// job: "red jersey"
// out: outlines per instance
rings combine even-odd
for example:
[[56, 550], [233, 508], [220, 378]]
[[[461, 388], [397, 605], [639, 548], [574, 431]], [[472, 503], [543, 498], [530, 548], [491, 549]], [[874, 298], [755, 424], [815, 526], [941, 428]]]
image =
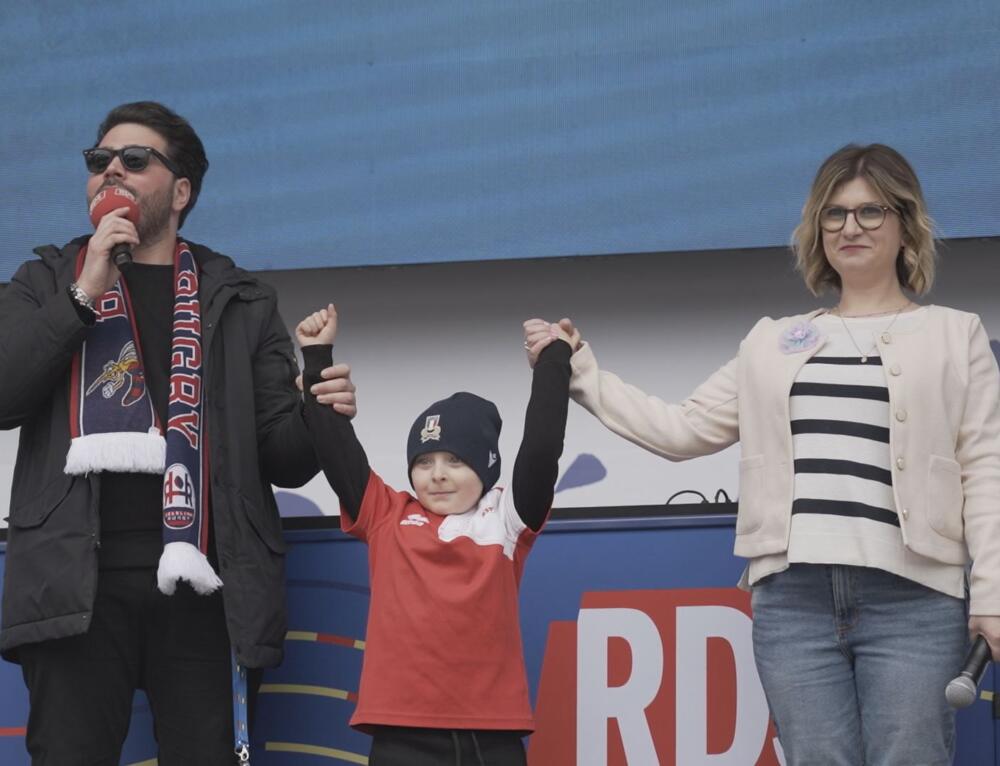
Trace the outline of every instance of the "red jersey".
[[519, 620], [518, 591], [525, 558], [538, 534], [526, 526], [513, 506], [512, 493], [498, 485], [485, 494], [476, 507], [464, 514], [441, 516], [426, 510], [411, 494], [393, 490], [372, 470], [356, 522], [342, 512], [341, 528], [368, 543], [371, 597], [358, 705], [350, 724], [366, 732], [372, 724], [455, 729], [534, 730], [525, 670]]

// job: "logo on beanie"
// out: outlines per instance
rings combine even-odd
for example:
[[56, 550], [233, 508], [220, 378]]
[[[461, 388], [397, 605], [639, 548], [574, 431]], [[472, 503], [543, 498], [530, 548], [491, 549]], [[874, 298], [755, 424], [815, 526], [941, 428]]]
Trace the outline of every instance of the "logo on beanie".
[[429, 415], [426, 419], [424, 428], [420, 431], [421, 443], [425, 443], [430, 440], [435, 440], [439, 441], [441, 438], [441, 428], [439, 424], [440, 415]]

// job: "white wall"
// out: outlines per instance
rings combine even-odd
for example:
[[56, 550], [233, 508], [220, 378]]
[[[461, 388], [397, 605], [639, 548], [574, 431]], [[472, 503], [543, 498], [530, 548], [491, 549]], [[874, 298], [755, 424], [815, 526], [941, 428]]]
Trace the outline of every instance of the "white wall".
[[[268, 272], [262, 276], [279, 289], [282, 313], [290, 330], [302, 315], [333, 300], [342, 319], [335, 357], [352, 365], [361, 408], [355, 424], [373, 467], [395, 486], [405, 488], [405, 436], [414, 417], [431, 402], [459, 390], [471, 390], [496, 402], [505, 421], [500, 447], [507, 473], [513, 468], [531, 378], [521, 346], [521, 321], [534, 315], [552, 319], [571, 315], [593, 346], [602, 366], [645, 390], [676, 401], [735, 354], [740, 339], [761, 315], [782, 316], [821, 305], [806, 292], [785, 250], [656, 254], [375, 268]], [[605, 480], [559, 493], [558, 506], [661, 504], [675, 491], [692, 488], [711, 496], [720, 487], [737, 496], [736, 450], [682, 464], [670, 464], [612, 435], [582, 409], [572, 405], [562, 471], [581, 453], [594, 453], [609, 470]], [[981, 313], [992, 338], [1000, 338], [1000, 239], [954, 241], [943, 247], [938, 282], [929, 301]], [[0, 432], [0, 507], [6, 508], [16, 442], [15, 434]], [[336, 500], [321, 475], [301, 491], [328, 513], [336, 513]]]
[[[511, 470], [519, 439], [530, 380], [521, 345], [521, 320], [534, 316], [552, 319], [570, 315], [593, 346], [602, 366], [649, 392], [676, 401], [734, 355], [740, 340], [761, 315], [782, 316], [819, 306], [804, 287], [784, 249], [629, 255], [585, 258], [272, 273], [267, 278], [280, 290], [283, 315], [291, 328], [300, 315], [333, 299], [342, 319], [335, 357], [352, 365], [361, 408], [355, 424], [373, 467], [395, 486], [406, 487], [404, 440], [413, 418], [430, 402], [463, 388], [496, 401], [505, 420], [501, 447], [507, 470]], [[736, 448], [708, 458], [673, 465], [609, 433], [583, 409], [571, 406], [562, 471], [582, 452], [595, 454], [608, 468], [608, 477], [598, 484], [565, 491], [556, 496], [558, 506], [661, 504], [677, 490], [695, 488], [710, 496], [720, 487], [737, 497]], [[981, 313], [993, 337], [1000, 337], [1000, 240], [960, 240], [943, 247], [939, 280], [930, 301]], [[321, 477], [304, 491], [326, 507], [330, 495]]]

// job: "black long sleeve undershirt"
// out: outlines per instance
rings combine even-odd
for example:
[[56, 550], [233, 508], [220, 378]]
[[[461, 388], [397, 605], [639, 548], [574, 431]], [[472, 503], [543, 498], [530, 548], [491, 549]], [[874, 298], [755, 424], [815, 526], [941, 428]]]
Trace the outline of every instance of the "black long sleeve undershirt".
[[303, 347], [303, 360], [304, 418], [320, 465], [330, 485], [340, 500], [342, 510], [353, 521], [357, 519], [368, 482], [370, 470], [366, 454], [355, 433], [349, 417], [335, 411], [330, 405], [320, 404], [310, 390], [311, 386], [322, 381], [321, 370], [332, 364], [332, 345], [320, 344]]
[[[555, 341], [543, 350], [534, 369], [531, 395], [525, 417], [524, 433], [514, 467], [512, 490], [515, 505], [524, 523], [535, 532], [540, 529], [552, 504], [559, 459], [562, 453], [568, 407], [571, 349], [564, 341]], [[321, 370], [332, 363], [332, 345], [314, 345], [303, 348], [304, 368], [305, 418], [321, 468], [341, 502], [342, 510], [352, 521], [357, 519], [370, 474], [368, 459], [348, 417], [317, 401], [309, 391], [310, 387], [321, 380]]]
[[572, 350], [566, 342], [558, 340], [543, 349], [534, 368], [531, 394], [525, 415], [524, 433], [514, 466], [512, 486], [514, 504], [523, 522], [534, 531], [540, 530], [552, 505], [558, 472], [558, 462], [563, 450], [568, 407], [571, 372], [570, 359]]

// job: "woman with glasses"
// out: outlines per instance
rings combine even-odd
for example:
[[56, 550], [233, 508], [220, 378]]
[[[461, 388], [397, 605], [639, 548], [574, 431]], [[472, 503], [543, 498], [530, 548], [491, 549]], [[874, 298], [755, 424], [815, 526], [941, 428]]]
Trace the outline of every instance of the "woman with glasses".
[[[788, 764], [859, 765], [950, 764], [954, 748], [954, 719], [943, 690], [960, 669], [972, 635], [984, 634], [997, 655], [1000, 636], [1000, 375], [979, 316], [917, 301], [933, 284], [935, 255], [931, 223], [917, 177], [902, 155], [885, 145], [846, 146], [829, 157], [819, 169], [794, 236], [795, 263], [814, 295], [832, 289], [836, 305], [794, 317], [760, 320], [740, 345], [739, 353], [680, 404], [668, 404], [599, 369], [593, 348], [579, 341], [572, 358], [572, 397], [612, 430], [648, 450], [675, 461], [713, 453], [741, 441], [740, 494], [735, 553], [750, 560], [743, 581], [752, 588], [754, 656]], [[526, 322], [525, 345], [535, 355], [549, 335], [547, 322]], [[568, 319], [561, 329], [579, 338]]]

